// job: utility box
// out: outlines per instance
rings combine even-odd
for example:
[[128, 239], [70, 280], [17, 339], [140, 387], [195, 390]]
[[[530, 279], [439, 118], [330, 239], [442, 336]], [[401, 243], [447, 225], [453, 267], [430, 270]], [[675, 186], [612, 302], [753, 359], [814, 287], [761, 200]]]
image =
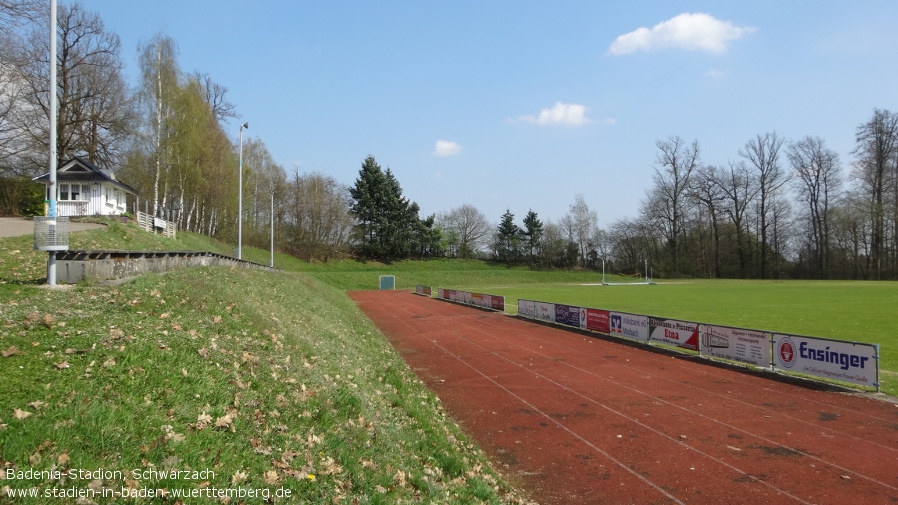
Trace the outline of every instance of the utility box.
[[379, 278], [379, 290], [391, 290], [395, 289], [395, 284], [396, 284], [394, 275], [380, 275]]
[[69, 217], [56, 217], [38, 216], [34, 218], [34, 250], [47, 251], [67, 251], [69, 248]]

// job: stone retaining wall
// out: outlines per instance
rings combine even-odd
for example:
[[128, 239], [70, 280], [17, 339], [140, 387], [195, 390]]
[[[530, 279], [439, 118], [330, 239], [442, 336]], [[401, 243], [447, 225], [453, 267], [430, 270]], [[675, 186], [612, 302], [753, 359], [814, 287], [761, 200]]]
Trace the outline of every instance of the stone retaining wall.
[[132, 277], [148, 272], [158, 273], [183, 268], [206, 266], [233, 266], [243, 268], [269, 269], [269, 267], [255, 263], [209, 252], [183, 251], [65, 251], [57, 253], [57, 282], [74, 284], [83, 280], [102, 281]]

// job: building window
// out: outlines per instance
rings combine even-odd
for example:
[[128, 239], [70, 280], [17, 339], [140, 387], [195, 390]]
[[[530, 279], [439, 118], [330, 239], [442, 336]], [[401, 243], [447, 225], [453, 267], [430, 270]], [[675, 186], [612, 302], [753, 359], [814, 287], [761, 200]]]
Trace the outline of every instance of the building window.
[[70, 196], [73, 201], [81, 199], [80, 198], [80, 185], [76, 184], [72, 184], [74, 185], [71, 185], [71, 191]]
[[69, 184], [60, 184], [60, 189], [59, 200], [63, 201], [68, 200], [69, 200]]

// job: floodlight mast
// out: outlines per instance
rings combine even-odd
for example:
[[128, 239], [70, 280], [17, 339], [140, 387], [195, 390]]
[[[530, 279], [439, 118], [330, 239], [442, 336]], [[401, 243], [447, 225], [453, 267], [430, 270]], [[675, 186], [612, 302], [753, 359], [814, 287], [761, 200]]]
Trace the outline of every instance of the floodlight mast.
[[[57, 215], [57, 131], [57, 68], [56, 64], [57, 58], [57, 40], [56, 36], [57, 14], [57, 0], [50, 0], [50, 10], [49, 33], [50, 38], [49, 75], [49, 127], [49, 158], [48, 215], [51, 219], [49, 222], [50, 236], [55, 237], [55, 219]], [[48, 286], [55, 286], [57, 280], [56, 251], [48, 251], [47, 282]]]
[[240, 126], [239, 133], [239, 164], [238, 168], [239, 172], [238, 193], [238, 236], [237, 259], [242, 259], [242, 186], [243, 174], [242, 163], [243, 143], [242, 138], [244, 129], [248, 129], [250, 123], [246, 122]]

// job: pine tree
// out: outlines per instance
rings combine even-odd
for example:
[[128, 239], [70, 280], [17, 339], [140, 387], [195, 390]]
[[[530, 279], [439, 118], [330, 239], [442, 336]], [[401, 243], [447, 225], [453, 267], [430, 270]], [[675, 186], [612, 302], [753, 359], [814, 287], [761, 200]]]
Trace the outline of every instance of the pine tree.
[[514, 215], [508, 208], [503, 215], [497, 230], [498, 240], [497, 252], [500, 260], [510, 263], [517, 261], [521, 230], [514, 222]]
[[523, 233], [529, 252], [529, 260], [532, 265], [532, 261], [538, 251], [543, 232], [543, 224], [539, 219], [535, 211], [529, 210], [523, 221], [524, 227]]
[[369, 258], [398, 259], [406, 258], [417, 252], [416, 237], [420, 224], [418, 216], [419, 206], [403, 196], [401, 186], [389, 168], [384, 172], [373, 157], [369, 155], [364, 161], [354, 186], [349, 189], [353, 202], [351, 209], [358, 222], [357, 227], [357, 237], [359, 241], [359, 255]]
[[357, 180], [353, 186], [348, 189], [353, 200], [351, 210], [357, 221], [357, 230], [359, 243], [359, 252], [364, 257], [376, 257], [384, 254], [379, 245], [382, 239], [384, 222], [383, 210], [386, 206], [386, 196], [387, 184], [386, 177], [373, 156], [369, 155], [364, 161]]

